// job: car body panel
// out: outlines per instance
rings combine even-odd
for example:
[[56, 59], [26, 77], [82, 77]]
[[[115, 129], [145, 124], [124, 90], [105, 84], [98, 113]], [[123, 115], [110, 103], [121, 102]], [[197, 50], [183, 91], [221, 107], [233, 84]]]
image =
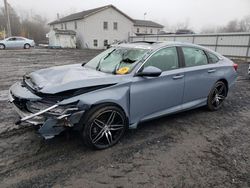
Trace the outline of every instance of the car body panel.
[[74, 89], [79, 88], [93, 86], [109, 84], [115, 84], [127, 79], [128, 75], [116, 75], [105, 73], [88, 68], [84, 67], [80, 64], [74, 64], [72, 65], [68, 65], [60, 66], [44, 69], [39, 70], [27, 75], [31, 80], [33, 82], [37, 85], [39, 92], [51, 94], [59, 93], [60, 92]]
[[[134, 77], [131, 85], [130, 98], [130, 118], [132, 123], [136, 122], [151, 115], [152, 113], [156, 113], [161, 111], [165, 109], [180, 105], [182, 102], [183, 97], [184, 79], [174, 79], [174, 75], [183, 74], [183, 69], [177, 69], [175, 70], [167, 71], [163, 72], [160, 76], [156, 78], [142, 77]], [[148, 103], [153, 99], [154, 103]]]
[[209, 92], [215, 83], [215, 82], [224, 77], [224, 74], [223, 67], [218, 64], [220, 63], [216, 64], [210, 64], [192, 67], [188, 67], [184, 68], [185, 82], [184, 96], [183, 103], [187, 103], [189, 102], [207, 97]]
[[[54, 125], [64, 126], [64, 128], [71, 127], [77, 127], [82, 116], [90, 109], [94, 106], [102, 104], [112, 104], [120, 107], [125, 113], [128, 119], [130, 128], [136, 128], [138, 123], [162, 116], [202, 106], [207, 104], [207, 98], [212, 87], [219, 80], [226, 80], [229, 89], [237, 79], [237, 74], [233, 67], [232, 61], [206, 48], [197, 45], [176, 42], [152, 44], [122, 44], [117, 46], [122, 47], [133, 47], [147, 49], [151, 50], [138, 63], [132, 71], [128, 74], [122, 75], [118, 75], [102, 72], [82, 66], [80, 64], [60, 66], [39, 70], [24, 76], [24, 83], [16, 83], [10, 89], [10, 102], [15, 104], [14, 100], [25, 101], [30, 101], [39, 106], [42, 103], [49, 102], [45, 113], [37, 112], [28, 112], [32, 114], [24, 119], [32, 123], [32, 118], [28, 117], [38, 116], [42, 115], [45, 120], [40, 131], [43, 136], [49, 138], [53, 137], [53, 134], [59, 134], [63, 129], [58, 129], [54, 130], [49, 133], [49, 129], [53, 129]], [[138, 76], [138, 72], [143, 69], [143, 65], [152, 54], [158, 50], [169, 46], [189, 46], [201, 49], [216, 54], [219, 60], [217, 63], [191, 67], [183, 67], [184, 63], [182, 58], [179, 57], [179, 68], [162, 72], [160, 76], [156, 77], [148, 77]], [[55, 116], [51, 116], [54, 112], [49, 111], [52, 108], [57, 111]], [[27, 109], [19, 109], [26, 112]], [[63, 98], [59, 98], [62, 94]], [[22, 117], [22, 113], [18, 114]]]

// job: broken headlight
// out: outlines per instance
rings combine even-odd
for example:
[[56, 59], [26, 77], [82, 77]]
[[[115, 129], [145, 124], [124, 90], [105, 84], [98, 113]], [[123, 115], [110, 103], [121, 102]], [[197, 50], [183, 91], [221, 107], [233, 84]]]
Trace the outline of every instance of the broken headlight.
[[[33, 113], [36, 113], [40, 111], [45, 110], [49, 108], [55, 104], [41, 102], [35, 101], [37, 102], [28, 101], [26, 104], [27, 110]], [[46, 114], [55, 115], [60, 115], [68, 113], [70, 111], [74, 111], [78, 109], [75, 104], [69, 104], [71, 105], [59, 106], [58, 106], [46, 112]]]

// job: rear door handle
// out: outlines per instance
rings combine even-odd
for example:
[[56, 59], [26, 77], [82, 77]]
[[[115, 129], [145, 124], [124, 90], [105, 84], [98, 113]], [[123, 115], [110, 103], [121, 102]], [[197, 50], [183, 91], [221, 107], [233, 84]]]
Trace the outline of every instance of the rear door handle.
[[185, 76], [183, 75], [177, 75], [173, 76], [173, 78], [174, 80], [179, 79], [181, 79]]
[[210, 69], [209, 68], [208, 73], [212, 73], [216, 72], [216, 69]]

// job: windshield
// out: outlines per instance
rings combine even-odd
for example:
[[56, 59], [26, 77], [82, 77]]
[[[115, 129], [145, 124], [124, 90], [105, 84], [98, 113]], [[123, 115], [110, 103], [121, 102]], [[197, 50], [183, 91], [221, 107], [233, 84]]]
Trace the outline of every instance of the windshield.
[[96, 69], [96, 70], [108, 73], [119, 74], [126, 74], [130, 72], [136, 64], [145, 54], [148, 50], [147, 49], [133, 48], [125, 48], [119, 47], [121, 48], [111, 48], [105, 51], [98, 55], [87, 63], [85, 66], [91, 68]]

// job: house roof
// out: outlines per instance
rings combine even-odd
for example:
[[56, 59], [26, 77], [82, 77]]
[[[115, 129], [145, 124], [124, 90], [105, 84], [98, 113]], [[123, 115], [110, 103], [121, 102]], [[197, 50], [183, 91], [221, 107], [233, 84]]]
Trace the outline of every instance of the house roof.
[[152, 21], [148, 20], [134, 20], [134, 26], [150, 27], [160, 28], [164, 28], [164, 26]]
[[54, 29], [55, 33], [57, 34], [70, 35], [76, 35], [76, 32], [72, 30], [66, 30]]
[[112, 5], [106, 5], [108, 6], [104, 6], [93, 9], [87, 10], [80, 12], [69, 15], [58, 20], [56, 20], [52, 22], [49, 23], [49, 25], [51, 25], [65, 22], [77, 20], [86, 18], [87, 17], [97, 13], [101, 11], [105, 10], [109, 8], [113, 8], [132, 21], [134, 20], [127, 15], [114, 6]]

